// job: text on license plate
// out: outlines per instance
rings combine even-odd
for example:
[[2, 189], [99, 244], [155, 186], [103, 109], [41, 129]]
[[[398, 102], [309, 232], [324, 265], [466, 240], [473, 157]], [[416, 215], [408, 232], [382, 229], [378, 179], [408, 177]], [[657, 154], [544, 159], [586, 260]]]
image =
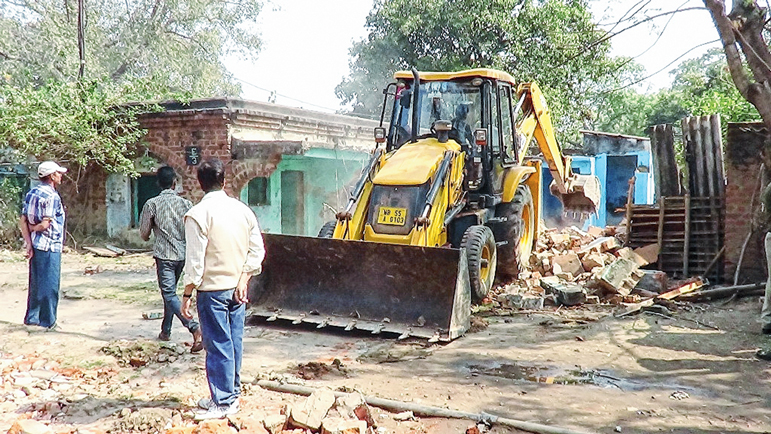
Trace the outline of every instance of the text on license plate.
[[392, 225], [396, 225], [403, 226], [406, 221], [407, 210], [405, 208], [389, 207], [380, 207], [379, 209], [377, 223], [381, 224]]

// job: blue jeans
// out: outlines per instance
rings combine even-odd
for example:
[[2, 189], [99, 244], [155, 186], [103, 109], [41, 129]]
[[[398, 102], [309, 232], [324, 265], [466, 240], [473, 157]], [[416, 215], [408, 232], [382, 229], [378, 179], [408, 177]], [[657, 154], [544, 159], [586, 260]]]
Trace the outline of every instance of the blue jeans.
[[199, 328], [199, 324], [194, 320], [190, 320], [182, 316], [181, 311], [181, 302], [177, 294], [176, 288], [182, 271], [184, 267], [185, 261], [174, 261], [155, 258], [156, 264], [157, 277], [161, 293], [164, 303], [164, 314], [161, 326], [161, 332], [167, 335], [171, 334], [172, 323], [175, 315], [180, 321], [192, 334]]
[[197, 291], [197, 309], [202, 331], [204, 347], [206, 351], [206, 373], [212, 400], [216, 405], [223, 406], [232, 404], [239, 397], [241, 387], [240, 376], [243, 348], [243, 338], [245, 315], [245, 304], [240, 304], [233, 301], [234, 289], [217, 291]]
[[28, 325], [35, 325], [47, 328], [54, 326], [56, 322], [57, 310], [59, 298], [60, 280], [61, 252], [51, 252], [34, 249], [33, 255], [29, 262], [29, 286], [26, 315], [23, 322]]

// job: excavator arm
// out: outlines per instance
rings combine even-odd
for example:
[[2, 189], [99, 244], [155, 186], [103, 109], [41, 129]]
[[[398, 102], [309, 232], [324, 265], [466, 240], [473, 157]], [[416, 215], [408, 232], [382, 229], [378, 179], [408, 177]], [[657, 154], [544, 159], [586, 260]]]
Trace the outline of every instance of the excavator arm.
[[600, 184], [596, 176], [590, 175], [580, 175], [572, 173], [570, 157], [563, 155], [555, 138], [554, 131], [547, 105], [544, 97], [536, 83], [521, 83], [517, 88], [518, 101], [515, 111], [515, 116], [522, 112], [521, 118], [516, 125], [517, 133], [525, 139], [519, 144], [519, 161], [523, 161], [531, 141], [535, 139], [545, 159], [554, 180], [550, 188], [552, 193], [561, 199], [566, 211], [585, 213], [596, 213], [600, 202]]

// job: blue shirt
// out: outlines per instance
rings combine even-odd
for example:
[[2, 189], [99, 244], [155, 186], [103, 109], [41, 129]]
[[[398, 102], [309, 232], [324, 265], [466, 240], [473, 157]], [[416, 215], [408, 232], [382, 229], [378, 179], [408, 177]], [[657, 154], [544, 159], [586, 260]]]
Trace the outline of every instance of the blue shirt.
[[30, 226], [38, 224], [45, 218], [51, 219], [48, 229], [41, 231], [30, 232], [33, 247], [38, 250], [54, 252], [61, 252], [63, 247], [65, 214], [59, 195], [51, 185], [45, 183], [41, 183], [26, 194], [21, 215], [25, 215]]

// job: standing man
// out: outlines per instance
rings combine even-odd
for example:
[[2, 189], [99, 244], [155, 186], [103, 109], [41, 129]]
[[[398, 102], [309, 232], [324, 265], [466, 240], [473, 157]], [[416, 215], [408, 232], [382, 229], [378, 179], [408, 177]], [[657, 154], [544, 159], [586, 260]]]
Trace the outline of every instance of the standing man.
[[197, 322], [181, 315], [181, 303], [177, 295], [176, 288], [185, 263], [185, 238], [183, 217], [192, 206], [190, 201], [181, 197], [175, 192], [176, 176], [174, 169], [169, 166], [163, 166], [157, 170], [157, 184], [163, 189], [159, 195], [148, 200], [144, 205], [141, 216], [140, 235], [145, 241], [149, 240], [151, 231], [154, 235], [154, 243], [153, 254], [156, 264], [157, 278], [164, 304], [164, 314], [159, 339], [163, 341], [170, 341], [173, 318], [177, 317], [193, 336], [192, 353], [200, 352], [203, 348], [200, 328]]
[[203, 333], [203, 341], [206, 352], [206, 372], [211, 399], [201, 399], [199, 406], [204, 409], [195, 415], [196, 420], [219, 418], [234, 414], [239, 411], [240, 381], [243, 332], [247, 299], [247, 284], [251, 276], [261, 273], [261, 265], [265, 255], [263, 240], [256, 217], [252, 210], [241, 202], [226, 195], [224, 191], [224, 166], [219, 159], [211, 159], [202, 163], [197, 170], [198, 181], [205, 194], [201, 201], [185, 214], [185, 230], [187, 249], [187, 261], [185, 265], [185, 291], [183, 297], [182, 314], [191, 319], [190, 307], [192, 294], [196, 290], [198, 314]]
[[41, 182], [26, 194], [19, 225], [25, 243], [26, 257], [29, 261], [29, 284], [27, 308], [23, 324], [38, 326], [53, 330], [56, 326], [58, 301], [59, 301], [61, 254], [63, 248], [64, 236], [65, 212], [56, 188], [62, 183], [63, 175], [68, 170], [51, 161], [45, 161], [38, 165], [38, 176]]

